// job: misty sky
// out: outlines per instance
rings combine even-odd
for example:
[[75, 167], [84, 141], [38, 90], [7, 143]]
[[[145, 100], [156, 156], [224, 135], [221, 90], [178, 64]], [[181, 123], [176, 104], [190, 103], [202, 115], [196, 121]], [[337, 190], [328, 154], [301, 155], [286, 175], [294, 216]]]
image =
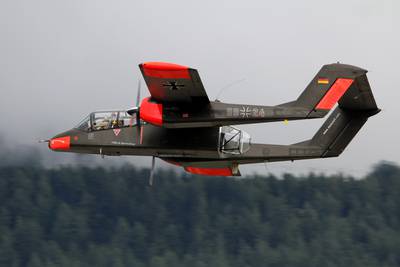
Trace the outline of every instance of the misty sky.
[[[219, 98], [225, 102], [273, 105], [294, 100], [306, 86], [323, 64], [338, 62], [355, 65], [369, 70], [368, 77], [378, 105], [384, 111], [369, 120], [346, 150], [339, 158], [288, 163], [269, 163], [267, 171], [321, 171], [354, 173], [368, 171], [371, 165], [381, 160], [400, 162], [399, 147], [399, 90], [398, 85], [400, 53], [400, 4], [399, 0], [281, 1], [140, 1], [70, 0], [66, 1], [48, 0], [0, 0], [0, 112], [2, 116], [0, 131], [9, 143], [35, 145], [38, 139], [47, 138], [73, 126], [92, 110], [132, 107], [135, 101], [137, 82], [141, 76], [137, 64], [147, 61], [166, 61], [197, 68], [210, 98], [214, 100], [220, 89], [237, 80], [244, 80], [224, 91]], [[310, 138], [323, 122], [319, 120], [292, 122], [287, 125], [280, 123], [261, 124], [239, 127], [251, 133], [255, 142], [289, 144]], [[255, 171], [266, 172], [263, 164], [241, 168], [248, 173]], [[41, 149], [51, 156], [56, 154], [46, 150], [42, 144]]]

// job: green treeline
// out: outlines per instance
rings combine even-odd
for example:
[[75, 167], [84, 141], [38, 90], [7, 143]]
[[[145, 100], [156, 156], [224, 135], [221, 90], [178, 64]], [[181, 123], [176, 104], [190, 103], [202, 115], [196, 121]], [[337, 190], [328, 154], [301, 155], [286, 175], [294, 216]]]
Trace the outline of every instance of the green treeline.
[[128, 166], [114, 169], [92, 168], [65, 168], [50, 170], [39, 167], [0, 167], [0, 266], [27, 266], [31, 267], [62, 266], [175, 266], [207, 267], [238, 266], [289, 266], [319, 267], [344, 266], [400, 266], [400, 167], [386, 163], [378, 166], [366, 178], [359, 180], [338, 176], [326, 177], [319, 175], [300, 177], [285, 175], [279, 179], [273, 176], [241, 179], [202, 177], [185, 174], [179, 175], [169, 171], [159, 171], [156, 175], [155, 187], [147, 187], [148, 171]]

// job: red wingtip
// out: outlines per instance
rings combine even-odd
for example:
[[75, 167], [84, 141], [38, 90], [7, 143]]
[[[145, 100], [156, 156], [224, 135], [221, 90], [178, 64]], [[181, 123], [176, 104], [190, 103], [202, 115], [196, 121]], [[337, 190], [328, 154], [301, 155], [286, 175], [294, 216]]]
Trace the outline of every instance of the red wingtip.
[[158, 78], [171, 79], [190, 79], [189, 69], [188, 67], [176, 64], [163, 62], [146, 62], [141, 64], [144, 74], [147, 76]]
[[188, 67], [172, 63], [160, 62], [146, 62], [142, 64], [143, 67], [147, 69], [158, 70], [169, 70], [174, 71], [183, 70], [187, 70], [188, 68]]

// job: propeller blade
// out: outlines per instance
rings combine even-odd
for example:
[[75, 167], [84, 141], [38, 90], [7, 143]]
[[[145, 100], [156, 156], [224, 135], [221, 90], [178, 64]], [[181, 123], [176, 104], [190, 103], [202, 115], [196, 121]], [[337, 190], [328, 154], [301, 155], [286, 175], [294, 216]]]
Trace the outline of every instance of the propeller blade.
[[154, 178], [155, 162], [155, 158], [153, 155], [152, 159], [152, 163], [150, 173], [149, 181], [149, 185], [152, 186], [153, 184]]
[[140, 102], [141, 86], [141, 81], [139, 78], [138, 82], [137, 97], [136, 102], [136, 106], [139, 107]]
[[[140, 121], [138, 122], [137, 120], [137, 126], [136, 124], [137, 132], [137, 140], [136, 144], [141, 144], [141, 128]], [[136, 116], [138, 116], [137, 114]]]
[[136, 115], [136, 119], [137, 137], [137, 143], [140, 143], [141, 137], [141, 129], [140, 116], [139, 112], [140, 112], [139, 104], [140, 104], [141, 84], [141, 80], [139, 78], [138, 83], [137, 95], [136, 104], [137, 110]]

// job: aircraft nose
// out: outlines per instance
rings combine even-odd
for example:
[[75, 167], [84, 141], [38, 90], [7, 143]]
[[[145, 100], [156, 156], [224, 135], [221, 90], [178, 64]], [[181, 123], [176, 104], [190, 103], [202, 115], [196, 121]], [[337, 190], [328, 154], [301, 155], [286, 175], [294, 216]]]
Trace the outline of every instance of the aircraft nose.
[[50, 139], [49, 144], [49, 148], [53, 150], [68, 150], [70, 147], [70, 136], [65, 136], [63, 137], [59, 137]]

